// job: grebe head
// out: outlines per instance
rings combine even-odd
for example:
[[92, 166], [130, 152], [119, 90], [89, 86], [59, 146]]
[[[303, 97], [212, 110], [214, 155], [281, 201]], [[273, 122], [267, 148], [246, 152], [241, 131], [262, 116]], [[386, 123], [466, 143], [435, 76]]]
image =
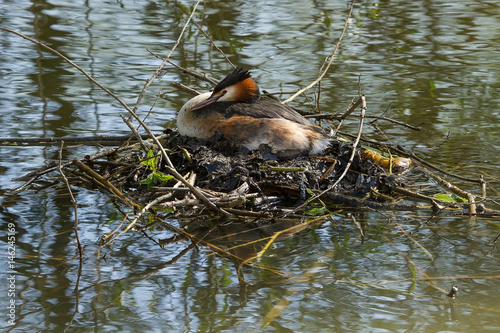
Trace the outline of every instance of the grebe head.
[[209, 98], [199, 103], [192, 108], [192, 110], [198, 110], [216, 102], [243, 102], [250, 103], [256, 101], [260, 96], [259, 88], [253, 79], [251, 79], [251, 75], [249, 71], [244, 69], [241, 67], [237, 67], [234, 71], [216, 85], [213, 92]]

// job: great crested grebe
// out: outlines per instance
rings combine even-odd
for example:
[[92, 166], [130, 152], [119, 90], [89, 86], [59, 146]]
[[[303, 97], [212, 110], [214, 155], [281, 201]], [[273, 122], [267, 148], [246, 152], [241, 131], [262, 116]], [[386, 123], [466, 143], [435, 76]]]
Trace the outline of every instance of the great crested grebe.
[[216, 85], [212, 93], [201, 94], [188, 101], [181, 109], [177, 117], [178, 132], [182, 135], [204, 139], [209, 139], [217, 133], [230, 142], [243, 146], [250, 150], [258, 149], [263, 144], [271, 147], [271, 152], [281, 157], [290, 157], [302, 154], [319, 154], [327, 147], [331, 139], [325, 134], [322, 128], [313, 124], [292, 108], [260, 94], [259, 88], [251, 76], [250, 72], [239, 67]]

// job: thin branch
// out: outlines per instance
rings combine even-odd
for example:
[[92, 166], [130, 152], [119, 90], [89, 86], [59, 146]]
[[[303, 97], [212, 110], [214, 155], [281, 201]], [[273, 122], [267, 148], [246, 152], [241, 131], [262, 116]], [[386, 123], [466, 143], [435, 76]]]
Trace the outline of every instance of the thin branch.
[[170, 57], [174, 51], [180, 43], [184, 35], [184, 33], [188, 26], [197, 8], [201, 1], [202, 0], [198, 0], [195, 5], [188, 19], [182, 29], [176, 42], [171, 50], [167, 56], [163, 60], [160, 66], [159, 66], [151, 77], [145, 84], [141, 92], [138, 97], [136, 104], [132, 112], [133, 114], [129, 117], [129, 121], [131, 120], [132, 116], [134, 116], [144, 97], [148, 88], [159, 75], [160, 75], [161, 71], [168, 61]]
[[236, 69], [236, 67], [229, 59], [226, 55], [216, 44], [210, 35], [204, 31], [202, 27], [194, 20], [193, 21], [193, 22], [204, 35], [209, 39], [211, 43], [224, 57], [229, 64], [235, 69]]
[[185, 85], [179, 82], [173, 82], [172, 85], [176, 88], [181, 91], [187, 92], [193, 95], [194, 96], [201, 94], [201, 93], [196, 90]]
[[89, 74], [75, 63], [71, 60], [56, 50], [48, 46], [41, 42], [31, 38], [23, 34], [7, 28], [0, 26], [0, 30], [4, 30], [4, 31], [12, 33], [21, 37], [39, 46], [56, 55], [65, 61], [78, 70], [89, 79], [89, 80], [116, 100], [126, 109], [130, 112], [133, 112], [126, 103], [116, 95], [108, 89], [102, 85]]
[[[78, 143], [83, 143], [87, 144], [92, 143], [98, 143], [105, 144], [116, 143], [120, 144], [126, 141], [133, 139], [130, 135], [115, 136], [99, 135], [94, 136], [74, 137], [49, 137], [27, 138], [0, 138], [0, 146], [10, 146], [14, 145], [16, 146], [20, 145], [24, 146], [45, 145], [60, 144], [61, 142], [77, 144]], [[147, 136], [142, 136], [143, 139], [147, 139]]]
[[288, 99], [282, 102], [283, 104], [288, 103], [295, 99], [296, 97], [315, 86], [315, 85], [321, 81], [328, 71], [332, 63], [341, 42], [347, 28], [352, 12], [355, 1], [356, 0], [352, 0], [348, 15], [347, 15], [344, 26], [338, 41], [332, 54], [329, 59], [325, 68], [318, 78], [306, 87], [298, 91]]
[[340, 182], [346, 175], [349, 170], [352, 163], [356, 154], [356, 149], [359, 143], [361, 136], [363, 127], [365, 111], [366, 111], [366, 100], [364, 95], [360, 95], [361, 103], [361, 116], [359, 128], [357, 137], [353, 144], [351, 156], [343, 172], [335, 182], [334, 184], [330, 186], [326, 189], [318, 194], [315, 195], [307, 200], [301, 205], [297, 207], [290, 212], [284, 215], [284, 217], [303, 208], [310, 202], [319, 198], [336, 187]]
[[[207, 206], [227, 216], [231, 215], [231, 214], [219, 208], [214, 203], [210, 201], [196, 188], [187, 182], [176, 170], [170, 160], [165, 150], [159, 141], [152, 132], [146, 125], [127, 104], [123, 102], [120, 98], [98, 82], [84, 70], [64, 55], [52, 48], [38, 41], [10, 29], [0, 27], [0, 29], [17, 35], [32, 42], [57, 55], [84, 74], [89, 80], [118, 101], [145, 130], [160, 150], [163, 158], [166, 162], [168, 171], [177, 179], [181, 181], [186, 187], [190, 188], [194, 195], [204, 202]], [[142, 95], [163, 67], [167, 62], [173, 51], [180, 42], [182, 36], [199, 3], [202, 1], [200, 0], [196, 4], [174, 47], [169, 54], [164, 60], [153, 76], [143, 89]], [[137, 136], [138, 142], [142, 142], [141, 136]], [[79, 162], [79, 168], [82, 168], [83, 163]], [[136, 106], [140, 103], [141, 96], [140, 96]]]
[[64, 181], [74, 206], [74, 220], [75, 218], [74, 226], [73, 228], [75, 233], [77, 244], [77, 246], [79, 251], [80, 265], [83, 258], [83, 256], [82, 247], [79, 239], [78, 230], [78, 205], [77, 201], [74, 196], [70, 186], [69, 182], [62, 169], [62, 151], [64, 146], [64, 142], [61, 142], [61, 147], [59, 151], [59, 162], [58, 169]]

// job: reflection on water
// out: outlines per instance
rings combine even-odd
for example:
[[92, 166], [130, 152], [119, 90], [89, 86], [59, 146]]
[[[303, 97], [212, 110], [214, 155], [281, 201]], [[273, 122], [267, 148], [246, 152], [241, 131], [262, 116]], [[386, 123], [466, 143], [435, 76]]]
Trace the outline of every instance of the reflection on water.
[[[284, 225], [262, 221], [219, 223], [204, 218], [187, 225], [175, 220], [167, 222], [197, 233], [201, 241], [195, 245], [185, 240], [166, 242], [173, 236], [169, 231], [146, 232], [154, 241], [139, 232], [124, 234], [109, 247], [99, 249], [96, 241], [116, 228], [124, 217], [107, 196], [75, 188], [79, 209], [79, 234], [84, 253], [81, 269], [73, 231], [74, 213], [66, 189], [55, 180], [44, 189], [5, 196], [7, 191], [21, 184], [12, 180], [59, 156], [59, 147], [0, 147], [1, 238], [2, 266], [7, 266], [9, 223], [15, 224], [15, 296], [8, 296], [7, 274], [2, 274], [0, 308], [7, 309], [10, 299], [16, 299], [15, 326], [9, 326], [5, 310], [0, 326], [18, 332], [61, 332], [70, 324], [68, 331], [239, 332], [278, 331], [308, 332], [435, 331], [464, 332], [498, 330], [498, 250], [494, 241], [499, 232], [497, 220], [476, 220], [474, 224], [462, 217], [439, 215], [431, 220], [424, 214], [397, 212], [355, 214], [312, 225], [299, 221], [283, 221]], [[498, 55], [500, 7], [497, 1], [461, 1], [358, 2], [336, 61], [321, 85], [320, 108], [326, 112], [342, 111], [358, 90], [359, 73], [370, 114], [383, 114], [423, 129], [417, 133], [383, 121], [377, 124], [386, 137], [373, 126], [364, 127], [366, 137], [401, 144], [447, 169], [490, 180], [499, 178], [499, 85]], [[146, 50], [167, 55], [187, 18], [192, 1], [149, 2], [145, 1], [67, 3], [67, 1], [16, 1], [0, 8], [1, 25], [25, 33], [61, 51], [133, 107], [144, 82], [161, 62]], [[336, 42], [350, 3], [346, 1], [254, 1], [238, 2], [206, 2], [195, 17], [233, 62], [251, 68], [261, 88], [272, 92], [294, 91], [311, 83]], [[0, 99], [2, 122], [0, 137], [32, 137], [129, 133], [119, 116], [125, 110], [75, 70], [55, 56], [11, 34], [0, 32]], [[176, 112], [189, 96], [173, 89], [170, 82], [180, 81], [197, 86], [188, 76], [170, 68], [149, 89], [139, 112], [144, 117], [161, 91], [165, 95], [154, 107], [148, 123], [156, 133], [173, 122]], [[219, 78], [230, 68], [193, 24], [171, 59], [184, 67], [195, 67]], [[66, 147], [63, 153], [65, 160], [97, 152], [97, 147]], [[312, 90], [294, 102], [296, 106], [311, 110], [316, 94]], [[456, 300], [448, 299], [445, 295], [454, 283], [460, 287]], [[496, 196], [496, 183], [488, 182], [488, 196]], [[344, 131], [357, 130], [357, 122], [346, 123]], [[364, 239], [354, 221], [366, 226]], [[275, 231], [289, 229], [270, 241]]]
[[[319, 223], [322, 219], [313, 220], [287, 219], [282, 219], [278, 220], [272, 219], [238, 220], [222, 220], [218, 219], [214, 221], [203, 219], [189, 219], [183, 229], [194, 237], [202, 244], [222, 256], [233, 262], [237, 273], [239, 282], [241, 287], [246, 287], [247, 282], [242, 271], [245, 265], [254, 265], [254, 261], [260, 259], [275, 242], [282, 241], [293, 236], [297, 233]], [[275, 274], [280, 275], [280, 273], [271, 268], [268, 269]]]

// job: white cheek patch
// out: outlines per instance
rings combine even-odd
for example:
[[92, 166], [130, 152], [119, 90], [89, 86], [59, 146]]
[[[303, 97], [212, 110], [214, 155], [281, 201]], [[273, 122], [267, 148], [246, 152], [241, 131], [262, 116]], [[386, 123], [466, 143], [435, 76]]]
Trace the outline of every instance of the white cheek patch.
[[178, 130], [181, 135], [199, 137], [200, 133], [197, 132], [201, 131], [196, 127], [196, 118], [192, 115], [197, 111], [192, 111], [192, 108], [196, 105], [202, 102], [211, 96], [211, 93], [204, 93], [194, 97], [184, 104], [177, 116], [177, 124]]

